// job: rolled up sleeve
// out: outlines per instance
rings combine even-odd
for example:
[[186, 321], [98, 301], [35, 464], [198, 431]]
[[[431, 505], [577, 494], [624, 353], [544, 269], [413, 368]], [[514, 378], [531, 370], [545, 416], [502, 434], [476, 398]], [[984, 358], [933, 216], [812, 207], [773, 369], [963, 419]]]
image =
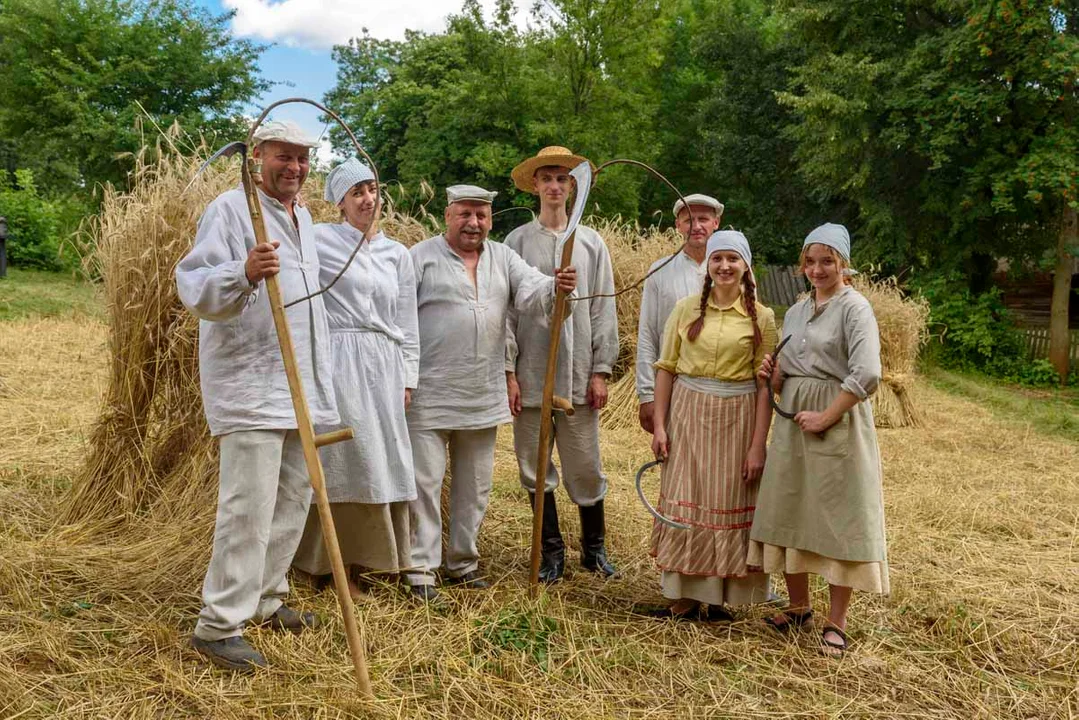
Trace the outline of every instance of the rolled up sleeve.
[[882, 371], [880, 356], [880, 341], [878, 325], [871, 306], [866, 300], [848, 307], [843, 320], [843, 329], [848, 352], [848, 374], [842, 383], [842, 388], [863, 400], [867, 398], [875, 392], [881, 379]]

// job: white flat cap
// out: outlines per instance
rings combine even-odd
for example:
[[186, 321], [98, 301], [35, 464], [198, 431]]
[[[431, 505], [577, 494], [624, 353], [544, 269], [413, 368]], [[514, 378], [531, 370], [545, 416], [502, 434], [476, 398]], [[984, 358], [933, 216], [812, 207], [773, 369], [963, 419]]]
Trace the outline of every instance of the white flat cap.
[[268, 141], [276, 141], [309, 148], [319, 147], [319, 141], [307, 135], [305, 131], [296, 123], [289, 121], [268, 121], [261, 124], [254, 134], [254, 139], [257, 144]]
[[[715, 198], [703, 194], [697, 193], [686, 196], [685, 199], [690, 206], [705, 206], [714, 209], [717, 215], [722, 215], [725, 206]], [[684, 205], [681, 198], [673, 205], [673, 213], [676, 218]]]
[[456, 185], [447, 187], [447, 203], [452, 204], [458, 202], [477, 202], [491, 204], [498, 193], [495, 191], [489, 191], [474, 185]]

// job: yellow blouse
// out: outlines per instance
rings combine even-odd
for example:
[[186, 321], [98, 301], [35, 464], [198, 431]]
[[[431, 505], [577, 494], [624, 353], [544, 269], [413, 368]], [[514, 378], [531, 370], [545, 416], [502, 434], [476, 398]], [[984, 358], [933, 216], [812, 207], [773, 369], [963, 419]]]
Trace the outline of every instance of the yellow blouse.
[[756, 303], [758, 325], [762, 334], [762, 342], [754, 354], [752, 350], [753, 328], [741, 295], [733, 304], [724, 308], [718, 307], [712, 298], [708, 300], [703, 328], [695, 341], [688, 341], [688, 330], [699, 315], [699, 294], [680, 299], [666, 322], [660, 358], [654, 366], [677, 375], [697, 376], [731, 382], [752, 380], [766, 353], [772, 352], [777, 344], [777, 333], [774, 311], [760, 303]]

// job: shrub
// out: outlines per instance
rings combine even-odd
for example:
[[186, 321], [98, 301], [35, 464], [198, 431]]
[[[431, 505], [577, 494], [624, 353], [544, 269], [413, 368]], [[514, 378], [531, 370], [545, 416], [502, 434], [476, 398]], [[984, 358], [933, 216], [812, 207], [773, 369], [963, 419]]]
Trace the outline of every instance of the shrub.
[[30, 169], [16, 170], [14, 184], [7, 172], [0, 172], [0, 215], [6, 218], [8, 226], [7, 250], [9, 261], [13, 266], [51, 270], [62, 270], [66, 265], [60, 254], [60, 214], [56, 206], [39, 195]]
[[996, 288], [976, 295], [969, 290], [963, 277], [956, 272], [936, 277], [921, 285], [921, 291], [930, 304], [930, 328], [934, 338], [934, 355], [942, 365], [963, 369], [984, 371], [997, 376], [1003, 376], [1014, 370], [1015, 363], [1025, 360], [1026, 350], [1021, 333], [1017, 329], [1009, 312], [1002, 302], [1000, 289]]

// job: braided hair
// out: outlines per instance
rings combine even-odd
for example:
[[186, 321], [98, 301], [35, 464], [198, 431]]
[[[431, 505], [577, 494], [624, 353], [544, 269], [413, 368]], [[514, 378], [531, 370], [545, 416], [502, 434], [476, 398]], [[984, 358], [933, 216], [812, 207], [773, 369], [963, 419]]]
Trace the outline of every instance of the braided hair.
[[[752, 344], [754, 355], [763, 341], [763, 337], [758, 322], [756, 302], [756, 286], [749, 268], [742, 276], [743, 294], [743, 301], [747, 313], [751, 321], [753, 329], [753, 337]], [[712, 279], [710, 275], [706, 275], [703, 284], [700, 302], [700, 309], [698, 318], [691, 324], [687, 332], [687, 339], [692, 342], [696, 340], [703, 328], [708, 299], [712, 288]]]
[[763, 337], [758, 322], [757, 314], [756, 291], [756, 285], [751, 273], [748, 269], [742, 277], [743, 291], [743, 301], [748, 315], [751, 321], [753, 329], [753, 338], [752, 345], [754, 356], [763, 341]]
[[703, 285], [700, 301], [700, 311], [698, 317], [689, 328], [687, 334], [688, 340], [692, 342], [696, 340], [703, 328], [708, 299], [712, 288], [712, 280], [711, 276], [706, 274]]

